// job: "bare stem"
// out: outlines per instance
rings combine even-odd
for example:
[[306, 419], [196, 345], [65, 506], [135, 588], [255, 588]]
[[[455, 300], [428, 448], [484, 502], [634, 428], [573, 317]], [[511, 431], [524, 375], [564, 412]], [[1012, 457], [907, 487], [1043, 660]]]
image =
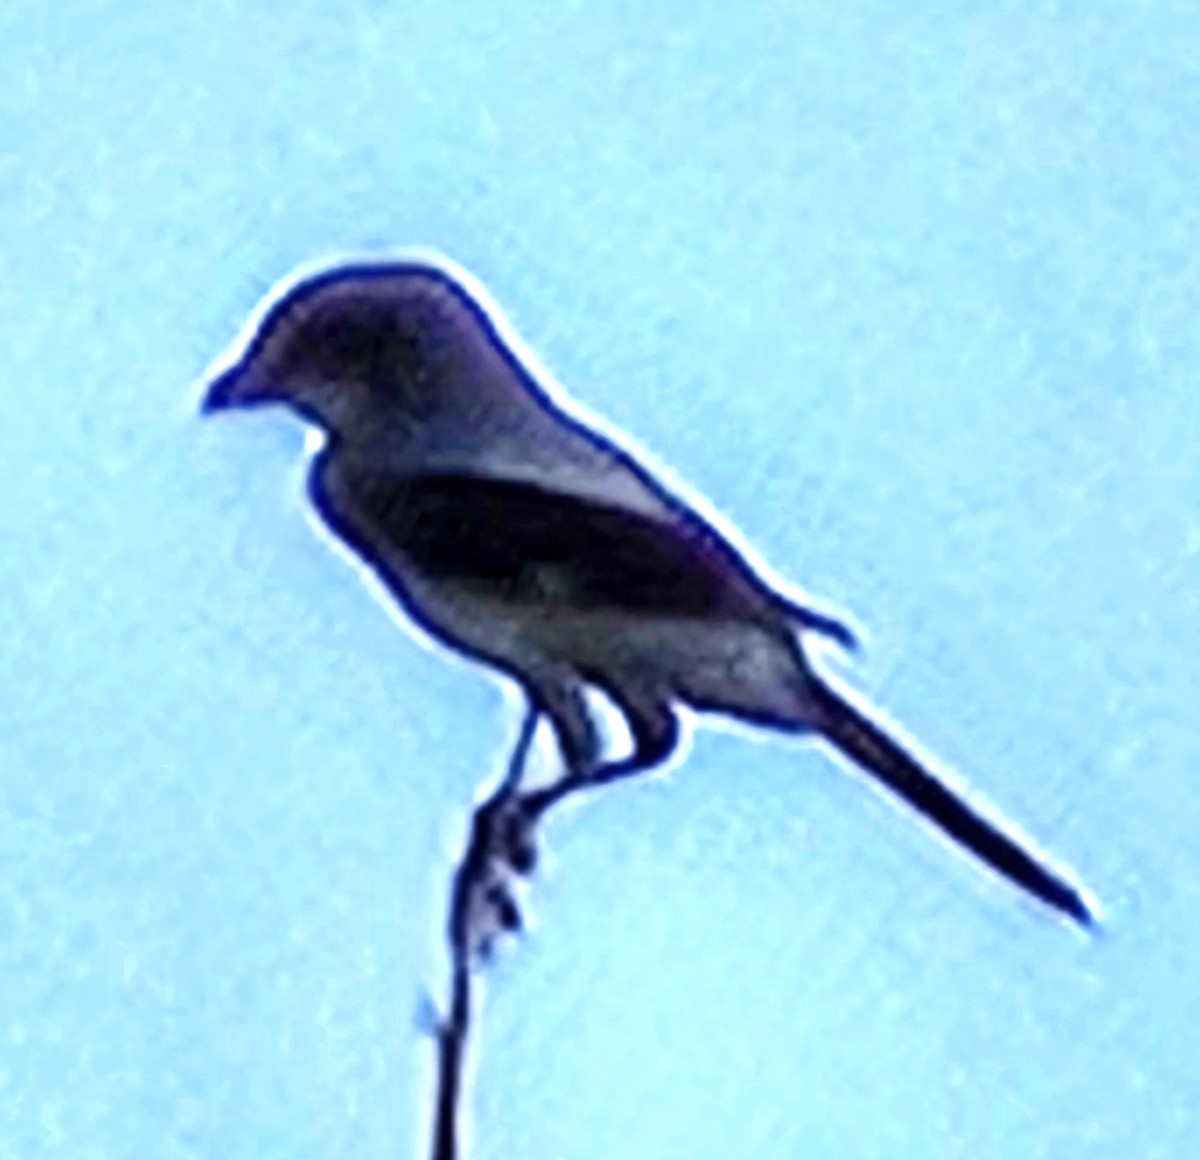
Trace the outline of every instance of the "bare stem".
[[515, 921], [514, 905], [503, 884], [503, 877], [512, 870], [511, 853], [504, 832], [504, 810], [518, 800], [520, 783], [537, 728], [538, 712], [532, 704], [528, 708], [505, 775], [498, 789], [474, 813], [470, 840], [454, 875], [448, 929], [451, 959], [451, 989], [449, 1009], [438, 1030], [438, 1084], [435, 1109], [432, 1160], [459, 1160], [458, 1124], [463, 1066], [470, 1028], [472, 971], [478, 961], [487, 957], [493, 935], [488, 922], [497, 918], [499, 928], [511, 928]]

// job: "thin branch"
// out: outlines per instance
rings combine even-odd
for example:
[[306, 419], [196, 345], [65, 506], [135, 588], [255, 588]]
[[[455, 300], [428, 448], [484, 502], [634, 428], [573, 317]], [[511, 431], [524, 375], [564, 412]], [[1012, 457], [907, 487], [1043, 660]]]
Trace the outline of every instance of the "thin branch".
[[459, 1160], [458, 1124], [463, 1066], [470, 1028], [472, 971], [477, 964], [488, 960], [498, 934], [520, 928], [520, 917], [511, 889], [513, 873], [527, 873], [533, 866], [532, 834], [521, 809], [519, 787], [537, 727], [538, 711], [529, 705], [503, 781], [493, 795], [475, 810], [468, 847], [454, 875], [448, 929], [451, 958], [451, 991], [449, 1009], [438, 1030], [438, 1079], [433, 1138], [432, 1160]]
[[455, 961], [453, 968], [451, 1010], [438, 1033], [438, 1090], [435, 1114], [433, 1160], [457, 1160], [458, 1153], [457, 1111], [461, 1086], [462, 1069], [469, 1025], [470, 991], [469, 967], [464, 963]]

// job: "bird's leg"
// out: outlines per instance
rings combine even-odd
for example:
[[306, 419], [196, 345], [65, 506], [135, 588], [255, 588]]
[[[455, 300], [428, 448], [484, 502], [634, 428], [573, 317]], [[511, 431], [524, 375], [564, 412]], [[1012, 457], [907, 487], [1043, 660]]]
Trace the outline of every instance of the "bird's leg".
[[523, 777], [540, 716], [540, 711], [536, 704], [529, 702], [526, 707], [518, 737], [509, 761], [505, 776], [496, 794], [511, 793], [517, 789]]
[[644, 772], [664, 762], [676, 748], [679, 738], [679, 721], [666, 699], [624, 688], [611, 688], [609, 693], [626, 718], [632, 737], [633, 749], [629, 756], [600, 764], [591, 769], [570, 770], [560, 781], [548, 787], [522, 795], [525, 807], [533, 817], [538, 817], [552, 806], [577, 791], [594, 788]]
[[[501, 932], [520, 930], [521, 920], [513, 889], [514, 875], [529, 875], [536, 863], [535, 829], [545, 812], [578, 790], [590, 789], [643, 772], [666, 761], [678, 743], [680, 725], [665, 698], [624, 688], [611, 690], [612, 698], [627, 718], [634, 746], [629, 756], [610, 762], [600, 761], [600, 743], [579, 684], [565, 683], [531, 701], [505, 777], [497, 791], [475, 811], [467, 853], [457, 874], [451, 920], [451, 941], [458, 954], [486, 958]], [[520, 786], [541, 712], [551, 716], [567, 768], [559, 780], [544, 788], [522, 792]]]

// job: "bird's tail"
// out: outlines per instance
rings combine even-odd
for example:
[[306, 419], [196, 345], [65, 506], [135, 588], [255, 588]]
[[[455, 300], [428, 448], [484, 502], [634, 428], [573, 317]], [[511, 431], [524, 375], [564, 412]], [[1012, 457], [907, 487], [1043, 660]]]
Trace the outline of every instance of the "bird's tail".
[[801, 630], [813, 632], [832, 640], [848, 652], [859, 651], [860, 643], [854, 630], [845, 622], [836, 617], [819, 612], [781, 594], [774, 594], [776, 605], [784, 614], [791, 621]]
[[936, 824], [943, 831], [1012, 882], [1087, 928], [1095, 920], [1078, 892], [959, 799], [878, 726], [812, 673], [809, 678], [813, 727], [859, 765]]

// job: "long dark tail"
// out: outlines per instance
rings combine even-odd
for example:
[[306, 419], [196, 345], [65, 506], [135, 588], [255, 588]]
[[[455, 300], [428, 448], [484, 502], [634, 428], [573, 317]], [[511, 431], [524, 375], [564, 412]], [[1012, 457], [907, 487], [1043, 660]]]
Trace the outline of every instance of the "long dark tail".
[[1064, 913], [1084, 927], [1091, 927], [1095, 920], [1079, 893], [953, 794], [887, 734], [813, 674], [809, 677], [814, 716], [813, 726], [867, 772], [878, 779], [1004, 877], [1052, 907]]

